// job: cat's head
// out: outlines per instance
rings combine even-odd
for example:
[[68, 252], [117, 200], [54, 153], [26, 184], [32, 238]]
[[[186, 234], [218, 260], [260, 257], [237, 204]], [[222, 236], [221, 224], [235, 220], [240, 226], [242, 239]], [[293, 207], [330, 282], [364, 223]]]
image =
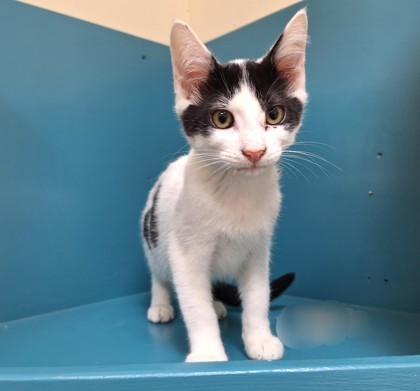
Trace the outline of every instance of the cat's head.
[[226, 168], [245, 173], [258, 173], [266, 167], [277, 163], [283, 150], [293, 143], [301, 122], [304, 106], [307, 100], [305, 84], [305, 53], [307, 38], [307, 10], [303, 9], [296, 14], [288, 24], [282, 34], [267, 55], [257, 60], [236, 60], [223, 64], [219, 63], [188, 25], [176, 21], [171, 32], [171, 51], [176, 99], [175, 109], [183, 124], [184, 131], [193, 149], [203, 155], [208, 164], [221, 165]]

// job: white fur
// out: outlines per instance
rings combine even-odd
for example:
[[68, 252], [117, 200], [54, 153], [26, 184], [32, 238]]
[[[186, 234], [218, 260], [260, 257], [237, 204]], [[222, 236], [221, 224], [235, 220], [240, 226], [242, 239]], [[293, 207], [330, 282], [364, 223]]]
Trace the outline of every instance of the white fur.
[[[191, 142], [193, 147], [188, 156], [183, 156], [169, 166], [159, 179], [159, 200], [156, 211], [159, 230], [158, 247], [152, 251], [144, 245], [153, 279], [152, 301], [147, 318], [153, 322], [165, 322], [173, 319], [173, 309], [170, 303], [170, 282], [174, 283], [188, 331], [191, 348], [187, 361], [218, 361], [227, 359], [220, 337], [217, 319], [225, 315], [225, 310], [213, 302], [211, 294], [211, 281], [217, 278], [235, 278], [238, 282], [243, 304], [243, 337], [247, 354], [253, 359], [279, 359], [283, 354], [283, 347], [280, 341], [271, 334], [268, 319], [269, 287], [269, 252], [273, 229], [279, 210], [281, 201], [276, 164], [284, 147], [293, 142], [294, 134], [284, 130], [281, 126], [266, 132], [263, 121], [265, 114], [245, 83], [229, 104], [237, 124], [233, 129], [215, 131], [208, 137], [196, 136]], [[243, 149], [255, 150], [268, 149], [255, 169], [242, 153]], [[150, 209], [156, 185], [150, 194], [145, 210]]]
[[[143, 216], [152, 205], [155, 193], [159, 187], [158, 201], [155, 209], [159, 233], [157, 247], [151, 250], [144, 242], [145, 251], [152, 276], [152, 297], [148, 315], [149, 320], [156, 323], [170, 321], [175, 316], [171, 301], [171, 289], [175, 288], [188, 333], [191, 351], [185, 361], [226, 361], [227, 357], [221, 340], [218, 319], [226, 316], [226, 310], [222, 303], [212, 301], [211, 286], [213, 280], [221, 278], [237, 279], [243, 307], [242, 321], [243, 325], [242, 334], [247, 354], [252, 359], [277, 359], [282, 357], [284, 350], [281, 341], [272, 335], [268, 319], [269, 297], [269, 263], [271, 242], [274, 225], [280, 209], [281, 197], [278, 182], [278, 173], [276, 165], [284, 149], [293, 143], [297, 129], [292, 132], [286, 130], [281, 126], [267, 126], [264, 111], [245, 80], [231, 100], [223, 107], [233, 114], [235, 121], [233, 128], [223, 130], [215, 129], [206, 136], [199, 135], [189, 138], [191, 149], [189, 154], [180, 158], [167, 167], [150, 193]], [[178, 114], [192, 102], [179, 80], [183, 62], [181, 41], [194, 46], [189, 52], [206, 57], [207, 53], [194, 34], [185, 38], [186, 27], [180, 23], [172, 35], [173, 55]], [[254, 164], [244, 156], [243, 151], [255, 151], [266, 150], [260, 161]], [[202, 64], [199, 59], [189, 63]]]
[[159, 224], [158, 247], [151, 252], [145, 243], [145, 247], [149, 264], [153, 276], [152, 301], [148, 316], [152, 322], [165, 322], [173, 318], [168, 282], [174, 281], [182, 311], [187, 327], [192, 350], [186, 361], [218, 361], [227, 359], [220, 337], [217, 318], [223, 316], [223, 308], [216, 313], [211, 295], [211, 280], [220, 277], [237, 278], [241, 292], [244, 311], [243, 318], [244, 326], [243, 335], [246, 349], [251, 358], [270, 359], [280, 358], [283, 352], [281, 344], [272, 337], [268, 323], [268, 274], [269, 250], [274, 222], [279, 210], [280, 198], [276, 168], [272, 165], [256, 176], [232, 175], [231, 171], [213, 175], [215, 169], [202, 167], [197, 154], [193, 149], [189, 154], [172, 163], [161, 176], [157, 217]]

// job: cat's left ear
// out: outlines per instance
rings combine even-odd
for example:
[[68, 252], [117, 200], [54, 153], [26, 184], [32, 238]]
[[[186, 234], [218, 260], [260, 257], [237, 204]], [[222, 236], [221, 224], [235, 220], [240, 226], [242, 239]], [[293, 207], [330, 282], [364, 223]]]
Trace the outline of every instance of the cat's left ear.
[[170, 39], [170, 46], [176, 96], [177, 103], [176, 108], [178, 112], [186, 102], [192, 102], [197, 103], [200, 98], [200, 89], [206, 81], [211, 68], [213, 66], [214, 58], [210, 52], [188, 25], [180, 21], [176, 21], [172, 27]]
[[305, 103], [307, 98], [305, 83], [305, 59], [306, 47], [308, 36], [308, 21], [306, 7], [298, 12], [294, 16], [287, 25], [283, 33], [280, 37], [267, 56], [274, 64], [281, 76], [285, 78], [289, 87], [289, 93], [299, 98]]

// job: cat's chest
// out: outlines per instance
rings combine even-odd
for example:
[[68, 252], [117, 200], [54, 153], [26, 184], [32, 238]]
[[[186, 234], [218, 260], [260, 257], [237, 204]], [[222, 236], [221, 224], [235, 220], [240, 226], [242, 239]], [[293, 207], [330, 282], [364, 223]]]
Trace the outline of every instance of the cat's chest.
[[211, 261], [211, 266], [213, 277], [218, 278], [233, 278], [237, 277], [239, 271], [243, 269], [244, 264], [249, 261], [256, 252], [257, 252], [262, 241], [269, 239], [267, 238], [262, 238], [260, 233], [252, 236], [240, 236], [232, 238], [226, 236], [226, 235], [221, 234], [217, 236], [214, 250]]
[[274, 223], [276, 219], [278, 210], [277, 205], [260, 205], [255, 208], [252, 205], [239, 203], [228, 208], [225, 204], [223, 208], [216, 208], [213, 210], [212, 225], [216, 230], [228, 235], [236, 237], [242, 237], [246, 238], [256, 234], [262, 230], [267, 232], [271, 231]]
[[280, 194], [277, 187], [268, 190], [267, 194], [239, 194], [235, 197], [226, 197], [222, 199], [217, 199], [213, 202], [209, 204], [209, 214], [211, 214], [212, 225], [227, 235], [230, 236], [246, 237], [256, 235], [259, 231], [270, 232], [276, 220], [280, 206]]
[[260, 177], [244, 180], [233, 180], [229, 178], [223, 183], [206, 182], [199, 178], [193, 176], [191, 180], [187, 177], [181, 198], [182, 208], [185, 213], [189, 215], [197, 226], [205, 225], [208, 230], [225, 234], [229, 237], [253, 235], [261, 231], [267, 232], [271, 231], [278, 215], [280, 207], [281, 198], [276, 170], [273, 170]]

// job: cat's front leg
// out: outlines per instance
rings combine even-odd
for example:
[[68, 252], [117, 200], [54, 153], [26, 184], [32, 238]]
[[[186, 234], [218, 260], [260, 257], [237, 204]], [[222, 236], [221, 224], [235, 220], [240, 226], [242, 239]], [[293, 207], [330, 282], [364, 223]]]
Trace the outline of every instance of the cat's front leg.
[[188, 248], [180, 243], [176, 238], [172, 238], [170, 245], [170, 258], [175, 288], [177, 293], [181, 310], [187, 329], [190, 346], [190, 353], [185, 360], [188, 362], [200, 362], [227, 361], [227, 357], [222, 343], [218, 321], [218, 316], [214, 308], [211, 287], [210, 262], [212, 248], [207, 242], [207, 246], [203, 243], [199, 246], [192, 246]]
[[238, 278], [239, 288], [242, 301], [243, 312], [242, 317], [242, 334], [246, 352], [249, 358], [260, 360], [273, 360], [282, 358], [284, 351], [284, 347], [281, 341], [271, 333], [268, 316], [269, 306], [269, 258], [268, 251], [262, 251], [259, 256], [255, 254], [250, 261], [245, 269]]

